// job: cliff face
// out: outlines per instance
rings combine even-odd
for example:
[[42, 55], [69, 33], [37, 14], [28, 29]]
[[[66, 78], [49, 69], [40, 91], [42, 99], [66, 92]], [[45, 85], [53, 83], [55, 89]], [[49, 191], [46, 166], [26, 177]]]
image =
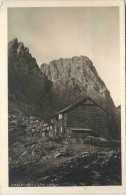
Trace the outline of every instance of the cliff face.
[[17, 39], [15, 39], [9, 43], [8, 58], [8, 69], [9, 75], [8, 73], [9, 79], [8, 83], [9, 85], [9, 94], [14, 94], [16, 97], [17, 98], [22, 100], [23, 99], [27, 101], [27, 98], [29, 98], [29, 102], [34, 102], [38, 95], [39, 95], [40, 91], [44, 94], [46, 90], [47, 92], [50, 90], [52, 83], [52, 82], [48, 80], [47, 76], [42, 73], [39, 68], [36, 62], [36, 59], [32, 57], [30, 53], [29, 54], [29, 49], [22, 44], [24, 43], [18, 43]]
[[48, 79], [52, 81], [53, 83], [53, 89], [54, 91], [60, 98], [63, 101], [67, 104], [72, 103], [78, 100], [83, 98], [86, 94], [87, 95], [91, 97], [98, 103], [106, 109], [110, 111], [115, 112], [115, 106], [109, 92], [106, 87], [104, 83], [99, 76], [95, 68], [92, 63], [88, 58], [84, 56], [79, 56], [81, 57], [75, 57], [66, 59], [62, 59], [51, 61], [50, 64], [42, 64], [41, 67], [41, 71], [47, 75]]
[[51, 114], [55, 112], [55, 107], [54, 102], [57, 102], [55, 96], [52, 92], [52, 82], [48, 80], [47, 76], [43, 73], [41, 71], [39, 68], [35, 58], [29, 53], [29, 48], [25, 47], [23, 43], [17, 41], [19, 40], [15, 39], [10, 42], [9, 41], [8, 50], [8, 87], [9, 101], [18, 102], [18, 108], [19, 106], [22, 110], [25, 103], [25, 110], [26, 112], [30, 112], [29, 114], [40, 116], [44, 118], [51, 115]]

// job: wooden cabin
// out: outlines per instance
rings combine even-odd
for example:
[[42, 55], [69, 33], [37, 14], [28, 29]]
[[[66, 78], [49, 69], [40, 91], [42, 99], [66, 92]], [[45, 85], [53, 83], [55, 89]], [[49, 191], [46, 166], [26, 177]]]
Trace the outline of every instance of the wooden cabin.
[[85, 98], [73, 104], [58, 112], [53, 116], [51, 120], [51, 124], [53, 128], [53, 136], [64, 135], [65, 135], [68, 137], [75, 137], [82, 136], [88, 134], [92, 135], [93, 134], [98, 135], [103, 137], [107, 137], [108, 135], [108, 112], [96, 103], [92, 98], [88, 97]]

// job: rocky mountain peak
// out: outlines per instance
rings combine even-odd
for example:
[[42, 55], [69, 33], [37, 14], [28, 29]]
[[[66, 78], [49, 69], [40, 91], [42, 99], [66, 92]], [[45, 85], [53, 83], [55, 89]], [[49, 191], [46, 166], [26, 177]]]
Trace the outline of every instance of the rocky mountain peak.
[[41, 71], [45, 74], [47, 75], [48, 79], [52, 81], [53, 83], [53, 88], [55, 92], [61, 99], [67, 103], [72, 103], [82, 98], [87, 95], [91, 97], [98, 103], [106, 109], [107, 109], [113, 112], [115, 111], [115, 106], [108, 90], [105, 84], [99, 76], [97, 72], [95, 67], [94, 67], [92, 62], [88, 57], [84, 56], [80, 56], [80, 57], [75, 56], [71, 58], [59, 58], [61, 59], [51, 61], [49, 64], [45, 64], [45, 63], [41, 65]]

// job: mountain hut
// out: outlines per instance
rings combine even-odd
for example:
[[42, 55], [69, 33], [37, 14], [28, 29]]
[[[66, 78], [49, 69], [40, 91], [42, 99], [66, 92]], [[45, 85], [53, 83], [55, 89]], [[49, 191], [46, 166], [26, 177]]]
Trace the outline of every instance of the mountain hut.
[[58, 112], [52, 117], [51, 122], [52, 129], [53, 133], [53, 136], [64, 135], [66, 135], [66, 137], [82, 137], [86, 135], [96, 135], [104, 137], [107, 137], [109, 128], [108, 125], [108, 112], [94, 101], [92, 98], [87, 96], [87, 97], [73, 104]]

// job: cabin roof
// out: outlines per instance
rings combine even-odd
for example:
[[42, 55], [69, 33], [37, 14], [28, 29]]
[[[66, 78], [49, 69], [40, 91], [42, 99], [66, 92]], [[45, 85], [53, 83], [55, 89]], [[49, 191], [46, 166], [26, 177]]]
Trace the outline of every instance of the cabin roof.
[[70, 105], [56, 113], [53, 117], [58, 116], [56, 115], [66, 113], [72, 110], [75, 110], [73, 109], [77, 107], [88, 100], [95, 104], [95, 105], [105, 112], [106, 112], [107, 115], [108, 113], [108, 111], [107, 111], [94, 101], [91, 97], [87, 96], [85, 98], [81, 99], [81, 100], [74, 103]]

